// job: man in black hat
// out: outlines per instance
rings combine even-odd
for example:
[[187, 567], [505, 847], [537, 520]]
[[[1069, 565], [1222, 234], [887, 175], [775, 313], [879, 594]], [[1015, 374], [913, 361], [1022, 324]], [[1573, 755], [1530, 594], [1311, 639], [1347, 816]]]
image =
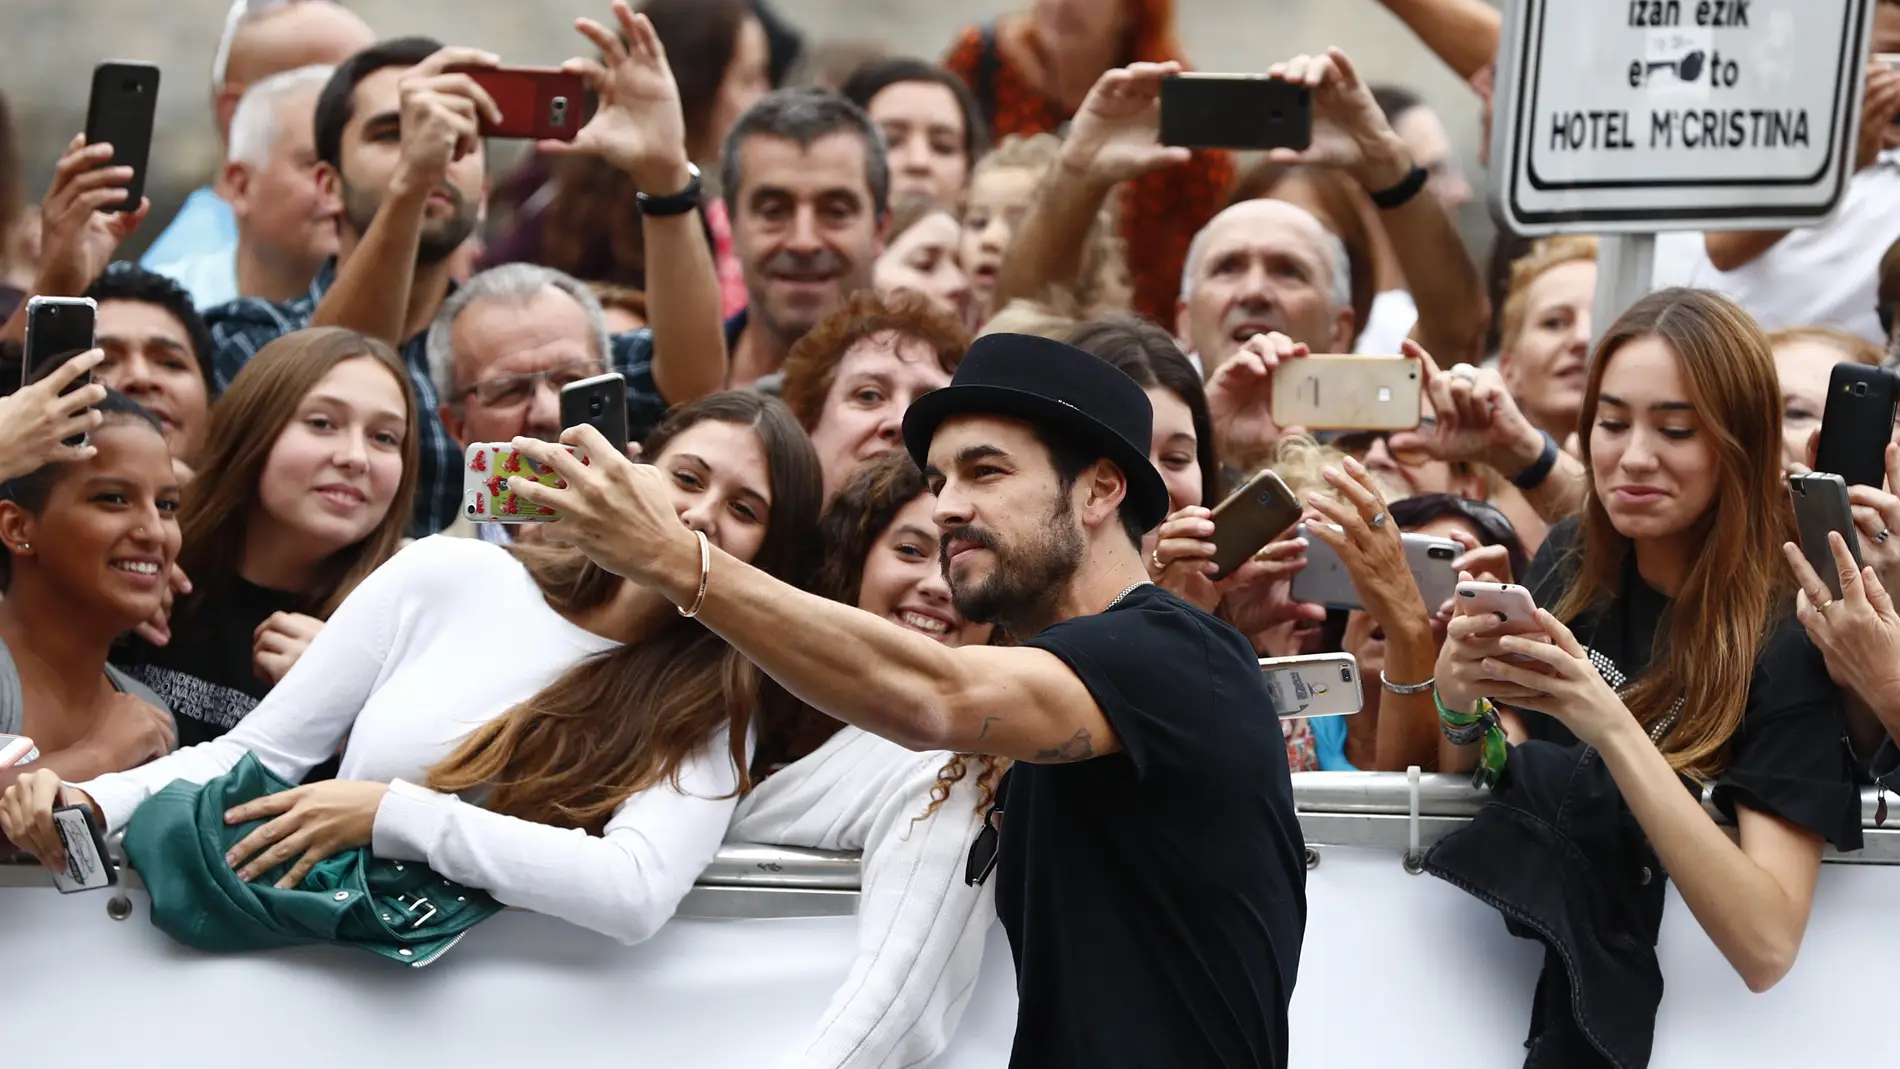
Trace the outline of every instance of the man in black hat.
[[1304, 925], [1303, 850], [1278, 721], [1249, 643], [1230, 627], [1148, 582], [1137, 543], [1167, 512], [1167, 491], [1148, 457], [1153, 412], [1145, 393], [1120, 370], [1076, 348], [1039, 338], [993, 334], [972, 346], [949, 387], [921, 397], [906, 413], [903, 436], [936, 494], [942, 565], [960, 613], [1005, 627], [1022, 645], [948, 648], [871, 614], [799, 591], [725, 555], [680, 522], [659, 471], [623, 460], [588, 426], [563, 436], [593, 458], [584, 466], [553, 445], [518, 438], [515, 445], [568, 480], [565, 491], [514, 480], [517, 493], [564, 512], [549, 534], [575, 542], [603, 567], [664, 593], [813, 707], [913, 748], [994, 754], [1017, 761], [969, 861], [972, 882], [996, 865], [997, 901], [1017, 961], [1019, 1008], [1012, 1067], [1285, 1066], [1288, 1016]]

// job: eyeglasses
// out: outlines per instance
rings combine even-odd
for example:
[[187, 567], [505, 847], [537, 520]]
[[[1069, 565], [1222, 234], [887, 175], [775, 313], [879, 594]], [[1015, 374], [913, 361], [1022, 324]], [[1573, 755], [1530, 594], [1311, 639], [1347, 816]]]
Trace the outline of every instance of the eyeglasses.
[[[1332, 438], [1328, 444], [1345, 453], [1363, 461], [1376, 443], [1385, 442], [1388, 452], [1396, 462], [1405, 467], [1416, 467], [1426, 464], [1432, 459], [1429, 452], [1421, 448], [1400, 450], [1392, 448], [1390, 441], [1391, 432], [1377, 431], [1358, 431], [1338, 434]], [[1431, 434], [1436, 429], [1436, 420], [1432, 417], [1422, 417], [1415, 431], [1422, 436]]]
[[531, 400], [539, 384], [545, 382], [558, 393], [564, 387], [600, 373], [601, 367], [596, 361], [581, 361], [542, 371], [499, 377], [479, 382], [457, 394], [457, 402], [473, 397], [479, 406], [493, 410], [504, 410], [520, 407]]

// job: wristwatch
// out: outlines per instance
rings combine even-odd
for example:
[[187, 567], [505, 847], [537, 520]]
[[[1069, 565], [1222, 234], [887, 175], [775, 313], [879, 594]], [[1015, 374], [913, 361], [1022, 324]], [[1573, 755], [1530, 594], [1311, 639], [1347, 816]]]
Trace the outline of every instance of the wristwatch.
[[700, 171], [695, 165], [689, 162], [687, 166], [690, 177], [685, 187], [678, 192], [661, 196], [652, 196], [644, 192], [636, 192], [637, 205], [642, 214], [649, 217], [666, 217], [682, 215], [697, 210], [700, 205], [702, 187]]

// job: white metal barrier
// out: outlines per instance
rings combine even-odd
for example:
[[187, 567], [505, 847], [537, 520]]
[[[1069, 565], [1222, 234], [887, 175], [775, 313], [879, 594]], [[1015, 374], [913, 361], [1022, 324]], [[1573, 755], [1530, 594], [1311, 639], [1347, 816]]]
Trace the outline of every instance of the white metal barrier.
[[[220, 957], [181, 948], [149, 925], [142, 890], [59, 895], [33, 866], [0, 866], [0, 1033], [6, 1064], [217, 1069], [268, 1062], [276, 1069], [333, 1069], [339, 1062], [409, 1069], [595, 1065], [750, 1069], [777, 1064], [818, 1018], [851, 963], [858, 862], [844, 854], [733, 844], [709, 867], [679, 913], [654, 939], [632, 949], [554, 919], [511, 910], [479, 926], [435, 967], [409, 971], [359, 952], [327, 947]], [[1292, 1015], [1293, 1064], [1301, 1069], [1376, 1066], [1512, 1067], [1520, 1064], [1531, 989], [1542, 957], [1536, 944], [1507, 936], [1498, 914], [1446, 884], [1411, 872], [1406, 855], [1454, 829], [1483, 801], [1458, 777], [1312, 773], [1294, 777], [1309, 849], [1309, 921]], [[1869, 793], [1867, 849], [1827, 863], [1799, 964], [1772, 993], [1750, 995], [1672, 892], [1660, 949], [1667, 984], [1653, 1063], [1658, 1069], [1775, 1068], [1826, 1061], [1813, 1021], [1882, 1021], [1891, 991], [1871, 961], [1900, 941], [1900, 832], [1872, 828]], [[980, 979], [953, 1045], [936, 1067], [987, 1069], [1005, 1064], [1016, 1013], [1010, 957], [1000, 927], [992, 932]]]

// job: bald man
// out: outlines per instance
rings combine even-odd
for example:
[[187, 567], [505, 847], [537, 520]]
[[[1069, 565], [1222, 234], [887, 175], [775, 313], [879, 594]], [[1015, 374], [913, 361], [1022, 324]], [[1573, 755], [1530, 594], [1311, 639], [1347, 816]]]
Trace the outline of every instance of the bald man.
[[[358, 15], [332, 0], [234, 0], [214, 57], [211, 82], [211, 103], [221, 149], [228, 147], [231, 121], [246, 90], [253, 84], [280, 73], [312, 65], [334, 65], [374, 43], [374, 33]], [[218, 253], [234, 247], [238, 240], [237, 225], [230, 206], [224, 198], [223, 174], [213, 176], [213, 184], [195, 190], [141, 259], [141, 265], [156, 267]]]
[[1194, 237], [1188, 252], [1176, 314], [1175, 332], [1197, 355], [1206, 374], [1219, 367], [1255, 334], [1280, 332], [1320, 353], [1350, 353], [1356, 329], [1351, 301], [1351, 282], [1346, 251], [1341, 240], [1305, 209], [1284, 201], [1263, 199], [1239, 202], [1220, 213]]

